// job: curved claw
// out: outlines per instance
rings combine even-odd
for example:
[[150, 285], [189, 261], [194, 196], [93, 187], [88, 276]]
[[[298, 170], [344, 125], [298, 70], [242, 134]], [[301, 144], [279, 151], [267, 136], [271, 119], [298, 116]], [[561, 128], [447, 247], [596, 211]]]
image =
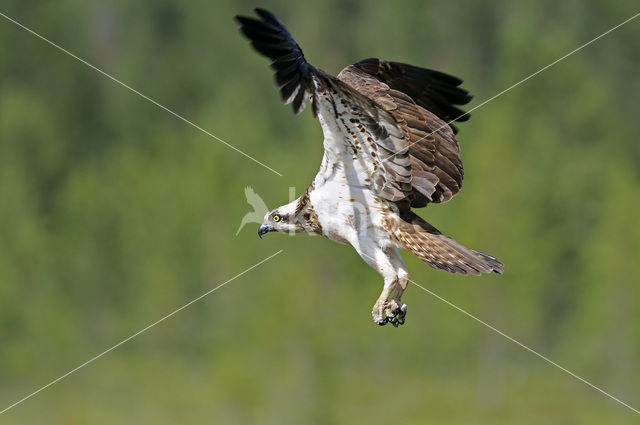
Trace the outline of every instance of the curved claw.
[[396, 328], [401, 325], [404, 325], [407, 309], [405, 304], [398, 308], [397, 303], [394, 305], [388, 305], [381, 313], [382, 317], [377, 321], [376, 316], [381, 317], [374, 314], [374, 322], [381, 326], [391, 323]]

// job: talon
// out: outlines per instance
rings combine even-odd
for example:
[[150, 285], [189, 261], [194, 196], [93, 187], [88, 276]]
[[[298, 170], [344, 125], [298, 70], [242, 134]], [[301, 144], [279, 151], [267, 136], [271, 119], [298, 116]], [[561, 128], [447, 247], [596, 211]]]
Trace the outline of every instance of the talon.
[[407, 310], [406, 304], [400, 304], [395, 300], [391, 300], [379, 306], [378, 305], [374, 306], [374, 312], [372, 312], [374, 317], [374, 322], [381, 326], [391, 323], [395, 327], [397, 327], [404, 324]]

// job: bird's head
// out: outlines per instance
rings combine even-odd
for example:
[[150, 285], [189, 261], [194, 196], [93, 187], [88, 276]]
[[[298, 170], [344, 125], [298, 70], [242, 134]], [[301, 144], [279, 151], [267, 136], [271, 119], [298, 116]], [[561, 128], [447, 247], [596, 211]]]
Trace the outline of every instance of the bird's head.
[[289, 204], [277, 208], [267, 213], [264, 218], [263, 222], [258, 229], [258, 235], [261, 237], [268, 232], [295, 233], [305, 232], [306, 230], [304, 224], [300, 219], [299, 214], [296, 213], [297, 200]]

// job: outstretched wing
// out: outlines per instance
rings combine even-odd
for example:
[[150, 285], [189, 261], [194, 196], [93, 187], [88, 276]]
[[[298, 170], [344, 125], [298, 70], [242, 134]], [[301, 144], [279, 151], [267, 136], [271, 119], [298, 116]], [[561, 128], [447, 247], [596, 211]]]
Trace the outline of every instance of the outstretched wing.
[[338, 167], [346, 167], [341, 172], [348, 174], [364, 187], [369, 187], [382, 197], [394, 202], [407, 198], [411, 193], [411, 161], [408, 151], [409, 147], [403, 129], [393, 115], [384, 109], [374, 100], [359, 92], [343, 81], [320, 70], [307, 63], [300, 48], [283, 24], [271, 13], [262, 9], [255, 9], [259, 19], [248, 17], [235, 17], [241, 25], [241, 32], [250, 39], [253, 47], [272, 61], [271, 66], [276, 72], [276, 79], [283, 102], [292, 103], [295, 114], [303, 110], [307, 99], [311, 100], [314, 115], [318, 117], [323, 129], [325, 154], [322, 167], [328, 175], [336, 172]]
[[380, 196], [394, 202], [409, 198], [412, 207], [423, 207], [432, 202], [439, 203], [447, 201], [460, 191], [464, 173], [454, 127], [448, 125], [447, 121], [463, 121], [469, 118], [456, 105], [466, 104], [471, 98], [460, 86], [462, 80], [443, 73], [405, 64], [368, 59], [347, 67], [336, 78], [310, 65], [290, 33], [274, 15], [264, 9], [255, 9], [259, 19], [248, 17], [237, 17], [244, 35], [248, 37], [256, 50], [271, 59], [282, 98], [285, 103], [292, 103], [295, 114], [301, 112], [310, 98], [314, 115], [318, 116], [325, 136], [325, 170], [331, 170], [336, 162], [353, 163], [352, 170], [344, 170], [356, 175], [363, 187], [369, 185]]
[[338, 77], [362, 94], [372, 99], [390, 113], [403, 129], [408, 142], [412, 173], [412, 186], [411, 207], [425, 207], [429, 202], [440, 203], [447, 201], [460, 191], [464, 174], [459, 145], [455, 137], [455, 129], [446, 123], [452, 120], [463, 121], [470, 117], [455, 106], [467, 103], [471, 98], [466, 91], [458, 87], [461, 80], [443, 73], [400, 63], [381, 61], [377, 59], [367, 59], [343, 69]]

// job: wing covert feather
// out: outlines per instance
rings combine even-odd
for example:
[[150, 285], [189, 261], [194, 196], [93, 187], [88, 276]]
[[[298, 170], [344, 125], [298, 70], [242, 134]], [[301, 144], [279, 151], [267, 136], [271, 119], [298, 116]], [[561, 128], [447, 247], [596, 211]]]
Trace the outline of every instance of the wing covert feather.
[[[377, 78], [377, 74], [371, 75], [359, 67], [366, 60], [341, 70], [338, 78], [374, 101], [391, 114], [403, 129], [409, 149], [413, 177], [411, 199], [411, 207], [417, 208], [426, 206], [430, 202], [439, 203], [446, 202], [461, 190], [464, 172], [459, 153], [460, 149], [453, 130], [447, 123], [431, 112], [419, 105], [407, 94], [393, 88]], [[411, 92], [416, 93], [415, 89]]]

